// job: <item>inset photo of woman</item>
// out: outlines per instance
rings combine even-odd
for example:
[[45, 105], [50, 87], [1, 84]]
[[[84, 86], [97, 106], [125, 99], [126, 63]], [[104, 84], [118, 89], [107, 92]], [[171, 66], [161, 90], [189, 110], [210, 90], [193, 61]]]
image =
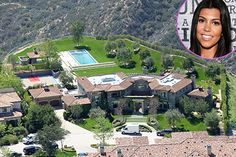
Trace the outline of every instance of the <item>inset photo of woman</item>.
[[236, 48], [236, 1], [228, 0], [185, 0], [179, 10], [177, 17], [177, 26], [176, 24], [177, 31], [180, 41], [185, 47], [188, 51], [204, 59], [214, 59], [222, 57], [222, 58], [228, 54], [233, 52]]

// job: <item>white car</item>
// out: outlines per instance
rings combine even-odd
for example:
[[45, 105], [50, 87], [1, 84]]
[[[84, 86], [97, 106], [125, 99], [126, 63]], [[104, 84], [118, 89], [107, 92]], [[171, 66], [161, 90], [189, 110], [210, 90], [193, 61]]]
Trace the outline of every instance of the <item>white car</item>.
[[28, 137], [23, 138], [23, 143], [26, 144], [32, 144], [36, 142], [36, 134], [30, 134], [28, 135], [26, 136]]

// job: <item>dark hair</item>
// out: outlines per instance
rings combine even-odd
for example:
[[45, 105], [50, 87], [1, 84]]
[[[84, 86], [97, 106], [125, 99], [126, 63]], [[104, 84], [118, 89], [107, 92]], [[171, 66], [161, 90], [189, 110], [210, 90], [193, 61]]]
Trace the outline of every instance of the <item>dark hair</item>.
[[230, 15], [227, 7], [223, 0], [204, 0], [200, 2], [195, 11], [193, 16], [191, 29], [190, 44], [190, 50], [195, 53], [199, 55], [200, 55], [200, 44], [196, 36], [196, 32], [198, 21], [199, 16], [200, 12], [203, 8], [216, 8], [220, 10], [220, 19], [222, 27], [222, 35], [218, 43], [218, 45], [216, 53], [214, 57], [219, 57], [225, 55], [230, 52], [231, 48], [231, 29], [230, 31], [231, 24]]

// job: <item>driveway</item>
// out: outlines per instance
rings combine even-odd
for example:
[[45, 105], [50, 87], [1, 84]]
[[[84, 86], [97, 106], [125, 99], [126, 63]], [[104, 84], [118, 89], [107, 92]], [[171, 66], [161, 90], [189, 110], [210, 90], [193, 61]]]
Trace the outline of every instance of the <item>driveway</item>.
[[[94, 133], [91, 132], [72, 123], [65, 120], [64, 121], [63, 115], [64, 109], [59, 109], [61, 110], [55, 110], [55, 112], [59, 119], [61, 120], [62, 124], [62, 128], [70, 132], [70, 133], [65, 136], [65, 138], [62, 143], [64, 144], [62, 145], [72, 146], [76, 149], [77, 153], [82, 152], [97, 152], [97, 150], [89, 146], [92, 144], [96, 144], [100, 142], [94, 138]], [[110, 139], [108, 142], [111, 144], [115, 144], [115, 143], [114, 139]], [[59, 146], [61, 146], [61, 142], [58, 142]]]

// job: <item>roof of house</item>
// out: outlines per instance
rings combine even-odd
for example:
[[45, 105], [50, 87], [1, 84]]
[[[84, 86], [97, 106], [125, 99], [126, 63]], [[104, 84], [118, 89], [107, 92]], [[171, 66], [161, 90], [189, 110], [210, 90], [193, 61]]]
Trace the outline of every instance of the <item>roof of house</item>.
[[[96, 77], [93, 77], [93, 79], [90, 79], [85, 77], [78, 77], [77, 79], [79, 84], [83, 87], [86, 92], [90, 92], [107, 91], [107, 92], [114, 91], [119, 91], [127, 89], [129, 87], [135, 83], [135, 81], [141, 80], [145, 80], [149, 83], [149, 87], [153, 90], [161, 90], [173, 92], [176, 92], [187, 86], [192, 83], [191, 79], [184, 78], [186, 77], [183, 75], [170, 73], [165, 75], [161, 77], [152, 75], [153, 76], [145, 75], [138, 75], [127, 77], [122, 73], [118, 73], [116, 74], [112, 74], [122, 80], [120, 83], [111, 84], [110, 82], [99, 84], [97, 84], [93, 83], [97, 81], [95, 81]], [[102, 77], [106, 76], [105, 74], [104, 76], [100, 76]], [[92, 82], [90, 81], [92, 80], [94, 81]]]
[[209, 96], [208, 92], [202, 88], [198, 88], [196, 89], [195, 89], [187, 94], [189, 96], [201, 97], [205, 98]]
[[[208, 147], [211, 147], [212, 156], [229, 157], [236, 157], [236, 137], [232, 136], [228, 137], [229, 136], [208, 136], [207, 132], [203, 132], [180, 132], [172, 133], [172, 138], [156, 139], [156, 144], [149, 144], [147, 141], [147, 137], [135, 137], [129, 138], [125, 137], [116, 139], [116, 146], [110, 147], [105, 147], [105, 152], [104, 157], [117, 157], [117, 149], [126, 157], [155, 157], [159, 156], [164, 157], [193, 157], [208, 157]], [[91, 153], [87, 156], [92, 157], [97, 157], [101, 155], [98, 153]]]
[[30, 52], [26, 54], [28, 55], [27, 56], [32, 59], [40, 58], [41, 57], [40, 52]]
[[60, 88], [54, 87], [47, 87], [49, 88], [45, 88], [29, 89], [30, 96], [31, 95], [34, 99], [37, 98], [45, 98], [58, 96], [62, 96], [62, 94], [59, 89]]
[[21, 100], [21, 99], [16, 92], [4, 92], [0, 93], [0, 107], [10, 107], [12, 103], [16, 102], [20, 102]]
[[62, 97], [62, 99], [67, 106], [71, 106], [79, 104], [82, 105], [86, 105], [91, 104], [91, 101], [87, 98], [77, 98], [73, 96], [69, 95], [66, 95]]

